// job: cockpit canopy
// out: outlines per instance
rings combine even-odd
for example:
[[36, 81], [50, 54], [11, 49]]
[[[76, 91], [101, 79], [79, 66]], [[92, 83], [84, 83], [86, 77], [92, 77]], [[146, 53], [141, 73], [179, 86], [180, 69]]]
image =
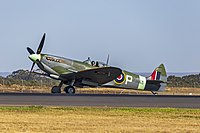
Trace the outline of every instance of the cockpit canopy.
[[93, 66], [98, 67], [102, 67], [107, 66], [104, 62], [98, 61], [92, 61], [88, 56], [88, 59], [82, 62], [87, 63]]

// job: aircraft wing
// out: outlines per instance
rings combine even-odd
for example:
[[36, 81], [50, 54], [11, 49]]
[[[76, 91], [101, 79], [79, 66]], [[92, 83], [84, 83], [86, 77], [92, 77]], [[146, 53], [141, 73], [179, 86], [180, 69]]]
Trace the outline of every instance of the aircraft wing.
[[118, 68], [114, 67], [101, 67], [99, 68], [89, 69], [85, 70], [72, 73], [66, 74], [61, 74], [60, 77], [64, 80], [68, 81], [76, 79], [74, 80], [78, 81], [87, 81], [93, 83], [97, 83], [95, 84], [101, 85], [111, 81], [118, 77], [122, 72], [122, 70]]

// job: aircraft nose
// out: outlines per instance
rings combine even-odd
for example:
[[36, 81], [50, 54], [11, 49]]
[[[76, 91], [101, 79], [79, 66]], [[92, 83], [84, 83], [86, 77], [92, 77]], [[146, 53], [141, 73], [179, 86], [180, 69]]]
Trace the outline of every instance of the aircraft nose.
[[34, 62], [42, 60], [41, 59], [41, 55], [39, 54], [32, 54], [28, 56], [29, 58], [30, 59]]

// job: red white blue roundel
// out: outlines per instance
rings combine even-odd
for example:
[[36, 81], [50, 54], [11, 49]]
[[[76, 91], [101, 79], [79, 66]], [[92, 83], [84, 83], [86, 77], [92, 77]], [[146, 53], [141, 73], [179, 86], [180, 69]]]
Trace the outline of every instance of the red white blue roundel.
[[125, 75], [126, 74], [122, 73], [113, 81], [117, 84], [120, 84], [124, 83], [125, 79]]

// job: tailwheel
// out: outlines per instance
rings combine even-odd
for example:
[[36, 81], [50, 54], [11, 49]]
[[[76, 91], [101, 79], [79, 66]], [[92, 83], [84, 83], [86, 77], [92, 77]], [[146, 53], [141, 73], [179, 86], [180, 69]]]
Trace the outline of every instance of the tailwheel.
[[68, 86], [64, 88], [64, 91], [69, 94], [74, 94], [75, 92], [75, 88], [72, 86]]
[[153, 95], [158, 95], [158, 93], [153, 91], [151, 91]]
[[61, 91], [60, 87], [56, 86], [53, 86], [51, 90], [51, 93], [61, 93]]

